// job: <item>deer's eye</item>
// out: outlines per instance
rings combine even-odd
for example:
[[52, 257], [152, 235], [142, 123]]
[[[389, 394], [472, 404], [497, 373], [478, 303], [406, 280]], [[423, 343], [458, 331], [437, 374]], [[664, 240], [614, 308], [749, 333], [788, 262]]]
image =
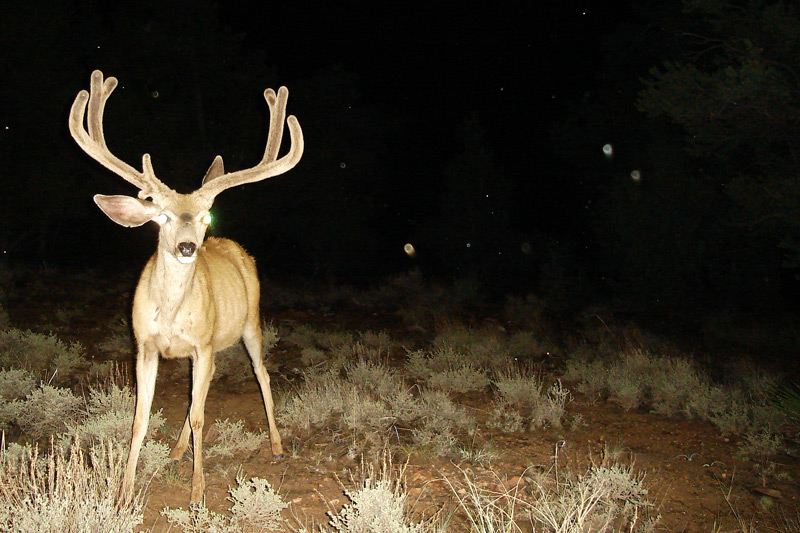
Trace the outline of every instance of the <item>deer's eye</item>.
[[157, 217], [157, 222], [162, 225], [167, 223], [170, 219], [168, 215], [167, 214], [162, 212]]
[[206, 225], [210, 225], [210, 224], [212, 220], [212, 215], [209, 213], [207, 213], [203, 215], [201, 219], [201, 222]]

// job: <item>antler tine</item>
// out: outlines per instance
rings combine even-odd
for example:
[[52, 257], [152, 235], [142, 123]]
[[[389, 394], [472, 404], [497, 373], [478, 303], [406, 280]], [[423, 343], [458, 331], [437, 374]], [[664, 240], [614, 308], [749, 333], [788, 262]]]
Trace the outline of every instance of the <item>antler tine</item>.
[[270, 120], [267, 144], [266, 145], [264, 155], [260, 164], [264, 164], [276, 160], [282, 139], [283, 135], [283, 124], [285, 119], [286, 105], [288, 97], [288, 89], [280, 86], [277, 96], [274, 90], [269, 88], [264, 91], [264, 97], [268, 105], [270, 112]]
[[[264, 97], [270, 109], [270, 121], [268, 137], [264, 154], [260, 163], [254, 167], [221, 175], [204, 183], [199, 192], [212, 199], [225, 190], [235, 186], [259, 181], [285, 173], [298, 163], [304, 151], [304, 139], [299, 123], [294, 115], [285, 118], [286, 103], [288, 98], [288, 88], [280, 87], [277, 94], [271, 89], [264, 90]], [[282, 141], [284, 119], [289, 129], [291, 146], [288, 153], [277, 160], [277, 155]]]
[[[155, 177], [149, 153], [142, 156], [143, 172], [138, 171], [112, 154], [106, 144], [103, 129], [103, 115], [106, 101], [118, 84], [116, 77], [108, 77], [104, 82], [102, 72], [96, 69], [91, 76], [91, 94], [85, 90], [79, 91], [71, 108], [69, 120], [69, 127], [72, 136], [80, 147], [90, 156], [105, 167], [140, 189], [139, 197], [143, 199], [149, 197], [158, 198], [170, 190]], [[88, 101], [88, 106], [87, 129], [84, 125]]]

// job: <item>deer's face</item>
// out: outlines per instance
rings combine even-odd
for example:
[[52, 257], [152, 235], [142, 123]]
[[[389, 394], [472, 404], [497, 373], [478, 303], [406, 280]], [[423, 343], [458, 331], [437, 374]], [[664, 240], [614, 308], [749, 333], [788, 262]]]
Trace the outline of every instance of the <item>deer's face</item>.
[[158, 203], [127, 196], [113, 196], [95, 195], [95, 202], [111, 220], [125, 227], [139, 226], [149, 221], [153, 221], [159, 224], [159, 247], [162, 252], [184, 264], [193, 263], [197, 258], [197, 253], [203, 242], [206, 230], [211, 221], [210, 209], [212, 201], [197, 193], [183, 195], [170, 191], [169, 195], [160, 199]]
[[210, 203], [197, 198], [193, 195], [184, 195], [176, 194], [174, 201], [164, 202], [168, 205], [163, 206], [153, 220], [160, 225], [159, 238], [159, 246], [165, 252], [171, 255], [181, 263], [186, 264], [194, 262], [197, 257], [197, 253], [203, 242], [206, 231], [211, 221]]

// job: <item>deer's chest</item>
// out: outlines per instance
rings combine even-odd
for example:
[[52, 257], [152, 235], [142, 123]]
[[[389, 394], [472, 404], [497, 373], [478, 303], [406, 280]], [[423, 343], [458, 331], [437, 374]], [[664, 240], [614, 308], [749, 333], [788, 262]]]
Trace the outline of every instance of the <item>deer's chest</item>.
[[208, 343], [204, 329], [193, 314], [181, 311], [172, 316], [154, 309], [148, 321], [145, 336], [158, 350], [164, 358], [183, 358], [192, 357], [201, 346]]

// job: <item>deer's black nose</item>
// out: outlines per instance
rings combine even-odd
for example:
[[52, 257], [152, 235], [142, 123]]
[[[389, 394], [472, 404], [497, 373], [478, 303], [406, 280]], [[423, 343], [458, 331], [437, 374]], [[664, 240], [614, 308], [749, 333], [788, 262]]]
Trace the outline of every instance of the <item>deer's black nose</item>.
[[196, 248], [196, 244], [192, 242], [180, 242], [177, 247], [182, 256], [187, 257], [191, 257], [195, 252]]

